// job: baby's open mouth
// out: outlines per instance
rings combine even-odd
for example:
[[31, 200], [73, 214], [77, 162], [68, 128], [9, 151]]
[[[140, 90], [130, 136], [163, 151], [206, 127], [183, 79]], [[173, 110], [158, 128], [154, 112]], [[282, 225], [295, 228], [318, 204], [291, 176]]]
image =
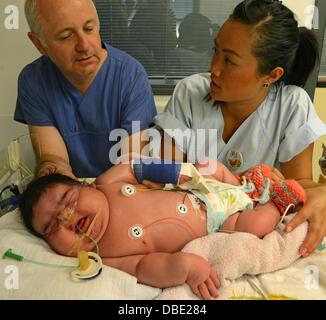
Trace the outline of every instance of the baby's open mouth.
[[95, 217], [91, 220], [87, 217], [81, 218], [76, 224], [75, 229], [83, 233], [82, 235], [78, 237], [78, 238], [67, 253], [68, 257], [69, 256], [73, 253], [75, 249], [80, 243], [80, 242], [85, 236], [89, 238], [94, 242], [95, 242], [95, 240], [90, 238], [92, 235], [95, 239], [95, 235], [90, 234], [93, 232], [94, 233], [93, 229], [97, 218], [101, 213], [101, 208], [99, 208], [96, 213]]
[[79, 229], [85, 233], [86, 233], [87, 229], [89, 225], [89, 219], [87, 217], [83, 217], [85, 218], [80, 219], [77, 224], [78, 228]]

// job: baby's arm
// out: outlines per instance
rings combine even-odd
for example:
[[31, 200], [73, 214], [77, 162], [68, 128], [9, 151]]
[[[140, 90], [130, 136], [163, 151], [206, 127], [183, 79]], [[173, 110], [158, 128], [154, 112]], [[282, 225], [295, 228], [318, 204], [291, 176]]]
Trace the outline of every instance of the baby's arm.
[[221, 162], [217, 160], [208, 160], [208, 161], [197, 163], [195, 166], [200, 173], [206, 178], [215, 179], [221, 182], [228, 183], [234, 185], [239, 185], [239, 182], [235, 175]]
[[[191, 177], [184, 173], [192, 168], [190, 167], [184, 167], [191, 164], [187, 163], [173, 162], [168, 162], [161, 159], [148, 159], [145, 161], [141, 161], [132, 165], [134, 173], [138, 182], [142, 184], [142, 181], [147, 180], [157, 183], [171, 183], [175, 185], [182, 184], [191, 180]], [[226, 168], [222, 163], [216, 160], [210, 160], [208, 161], [202, 162], [195, 165], [196, 168], [202, 176], [208, 178], [235, 185], [239, 185], [239, 182], [233, 173]]]
[[187, 283], [198, 297], [205, 299], [209, 299], [213, 297], [217, 297], [220, 284], [215, 272], [206, 260], [199, 256], [194, 254], [178, 252], [170, 254], [157, 252], [146, 255], [138, 255], [115, 258], [103, 258], [103, 262], [107, 265], [119, 269], [137, 277], [138, 282], [156, 287], [163, 288], [174, 286], [185, 283]]
[[126, 164], [120, 163], [122, 164], [115, 165], [110, 168], [99, 176], [97, 178], [94, 183], [98, 185], [101, 184], [105, 184], [117, 182], [121, 182], [133, 184], [138, 184], [138, 183], [135, 177], [131, 168], [130, 164]]

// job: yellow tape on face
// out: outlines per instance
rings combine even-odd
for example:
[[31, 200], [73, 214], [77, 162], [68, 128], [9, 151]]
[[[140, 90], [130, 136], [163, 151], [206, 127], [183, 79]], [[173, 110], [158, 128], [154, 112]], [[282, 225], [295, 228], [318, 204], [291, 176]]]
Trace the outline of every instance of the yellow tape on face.
[[101, 208], [99, 208], [91, 223], [86, 232], [87, 233], [83, 233], [81, 237], [77, 239], [75, 243], [73, 244], [71, 248], [68, 252], [67, 255], [70, 256], [74, 250], [80, 243], [84, 238], [86, 236], [90, 237], [88, 236], [90, 235], [96, 221], [96, 220], [101, 213]]

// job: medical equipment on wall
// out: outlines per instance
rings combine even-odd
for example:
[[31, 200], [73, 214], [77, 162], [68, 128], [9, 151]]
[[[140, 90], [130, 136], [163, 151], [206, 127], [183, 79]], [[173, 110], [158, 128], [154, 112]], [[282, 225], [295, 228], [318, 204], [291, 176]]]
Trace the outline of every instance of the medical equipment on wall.
[[33, 167], [33, 159], [29, 159], [30, 149], [32, 149], [30, 140], [28, 135], [24, 135], [11, 141], [6, 149], [0, 151], [0, 215], [13, 210], [18, 206], [20, 200], [20, 196], [28, 183], [32, 180], [34, 176], [33, 171], [28, 167]]

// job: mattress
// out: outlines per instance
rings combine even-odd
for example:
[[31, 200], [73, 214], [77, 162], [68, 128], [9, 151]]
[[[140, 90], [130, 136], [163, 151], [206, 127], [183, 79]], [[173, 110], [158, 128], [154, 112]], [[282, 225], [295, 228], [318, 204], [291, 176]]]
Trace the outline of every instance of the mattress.
[[79, 299], [98, 300], [144, 300], [153, 299], [161, 293], [160, 289], [144, 285], [138, 283], [136, 278], [124, 272], [104, 265], [100, 276], [90, 280], [82, 280], [76, 281], [70, 277], [70, 273], [74, 268], [44, 266], [43, 263], [65, 266], [74, 266], [78, 265], [77, 258], [60, 256], [51, 249], [45, 241], [32, 235], [24, 226], [21, 220], [19, 210], [14, 211], [6, 214], [0, 218], [0, 251], [1, 257], [9, 249], [28, 260], [39, 262], [40, 264], [24, 261], [18, 261], [10, 259], [0, 259], [0, 283], [5, 284], [0, 286], [0, 300], [18, 299], [25, 300], [45, 299], [58, 300], [66, 299], [81, 300]]
[[[0, 252], [1, 256], [9, 249], [28, 260], [32, 260], [41, 263], [37, 264], [26, 261], [18, 261], [10, 259], [0, 259], [0, 282], [4, 284], [0, 289], [0, 300], [17, 299], [23, 299], [79, 300], [83, 299], [92, 300], [147, 300], [159, 298], [163, 290], [138, 283], [136, 278], [122, 271], [106, 266], [98, 277], [90, 280], [74, 280], [69, 276], [73, 268], [63, 267], [52, 267], [41, 265], [44, 263], [65, 266], [75, 266], [79, 263], [76, 258], [61, 256], [52, 251], [45, 241], [32, 235], [24, 226], [21, 220], [19, 210], [16, 210], [5, 215], [0, 218]], [[326, 237], [322, 244], [307, 258], [298, 260], [286, 268], [273, 272], [253, 276], [244, 275], [232, 282], [227, 289], [227, 294], [223, 294], [224, 299], [309, 299], [322, 300], [326, 299]]]

